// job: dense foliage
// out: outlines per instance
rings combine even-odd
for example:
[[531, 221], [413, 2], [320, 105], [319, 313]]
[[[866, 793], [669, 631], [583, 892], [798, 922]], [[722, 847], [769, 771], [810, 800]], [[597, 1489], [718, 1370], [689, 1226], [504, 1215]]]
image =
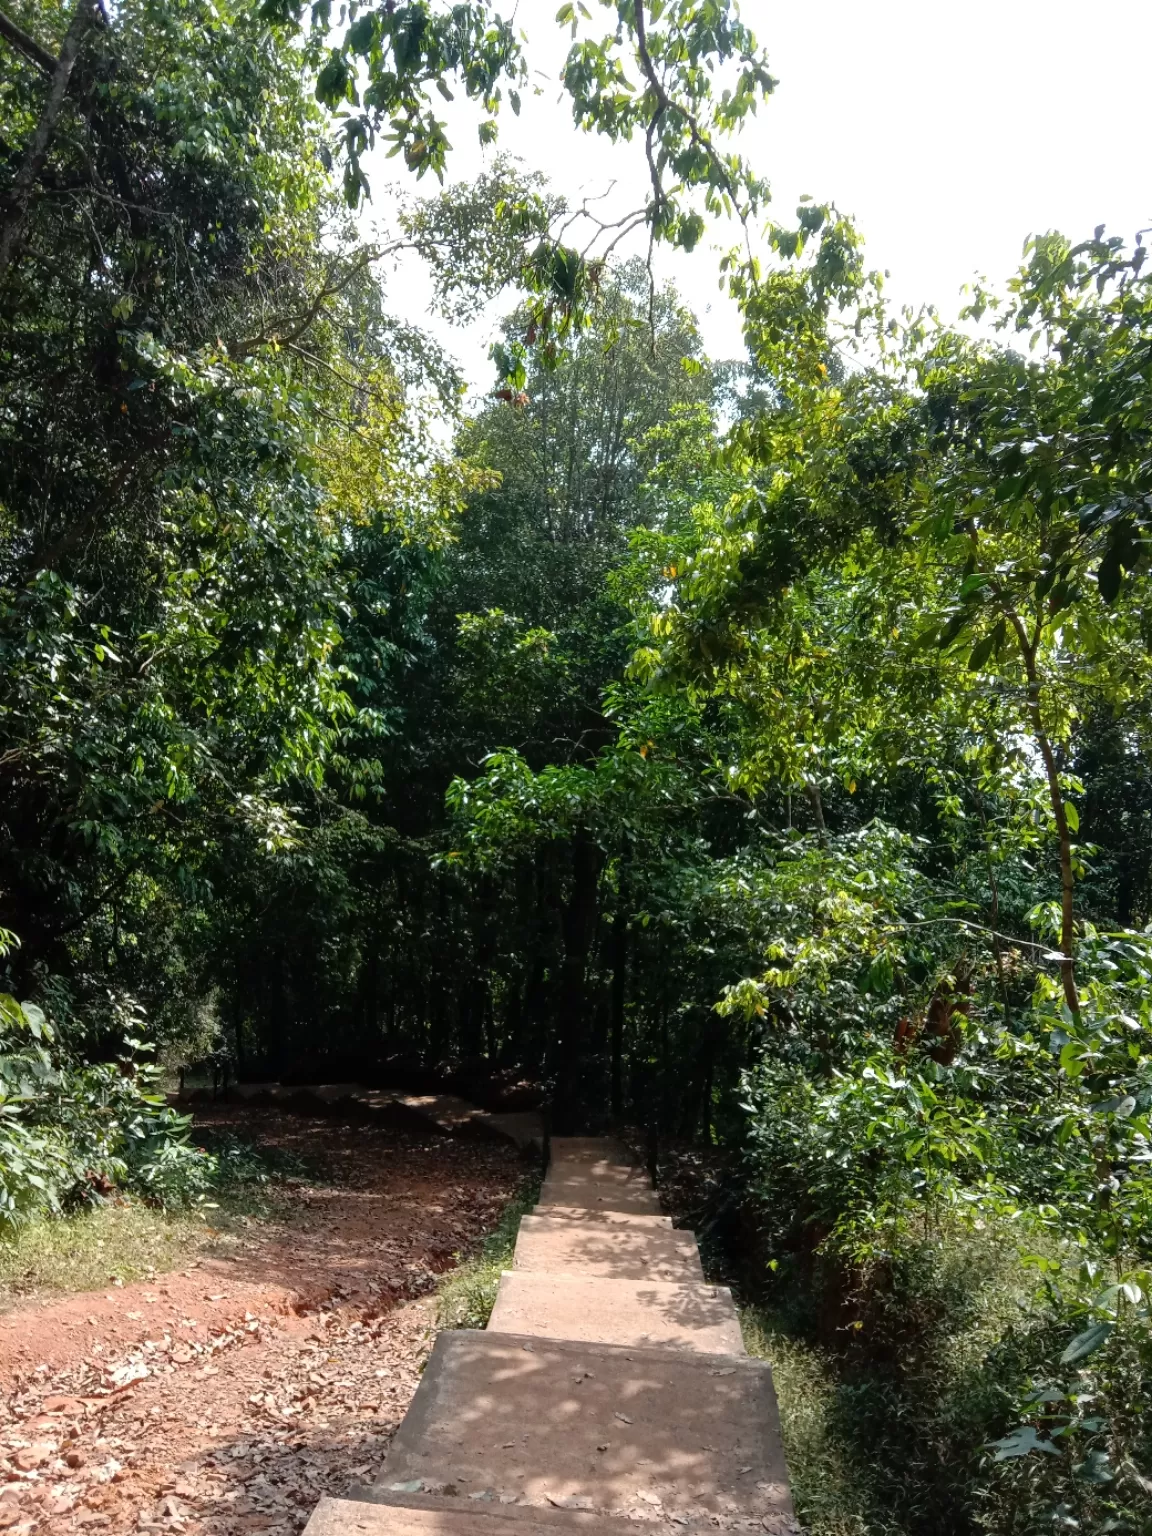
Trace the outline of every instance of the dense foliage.
[[[642, 208], [604, 226], [509, 161], [403, 209], [393, 241], [366, 245], [354, 217], [377, 141], [419, 174], [447, 164], [432, 92], [462, 88], [488, 141], [526, 71], [514, 30], [481, 5], [359, 8], [331, 32], [329, 9], [132, 0], [113, 11], [32, 0], [0, 18], [0, 386], [0, 1092], [0, 1217], [9, 1224], [123, 1189], [166, 1204], [194, 1200], [214, 1174], [158, 1091], [162, 1072], [209, 1059], [241, 1074], [368, 1079], [461, 1065], [541, 1085], [559, 1129], [627, 1124], [706, 1150], [719, 1174], [709, 1216], [743, 1287], [828, 1358], [858, 1504], [839, 1515], [798, 1475], [813, 1531], [1147, 1531], [1151, 1484], [1152, 810], [1148, 557], [1152, 502], [1152, 292], [1139, 240], [1038, 238], [1003, 292], [977, 290], [961, 328], [889, 313], [850, 224], [810, 201], [755, 248], [766, 187], [725, 142], [773, 85], [755, 41], [724, 5], [623, 5], [605, 38], [575, 37], [564, 77], [578, 124], [636, 144], [652, 175]], [[643, 262], [606, 259], [629, 229], [691, 249], [724, 212], [742, 227], [723, 277], [744, 318], [747, 358], [723, 365], [705, 357], [694, 318]], [[404, 246], [428, 262], [442, 306], [463, 317], [509, 288], [495, 391], [466, 415], [450, 361], [388, 307], [388, 258]]]

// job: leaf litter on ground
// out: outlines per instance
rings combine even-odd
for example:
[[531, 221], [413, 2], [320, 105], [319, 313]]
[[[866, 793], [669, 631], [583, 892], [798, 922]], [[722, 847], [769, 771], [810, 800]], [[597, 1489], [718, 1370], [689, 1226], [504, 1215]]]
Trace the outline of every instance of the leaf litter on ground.
[[[257, 1229], [247, 1261], [235, 1261], [236, 1280], [224, 1289], [208, 1265], [148, 1281], [152, 1306], [129, 1285], [119, 1299], [142, 1303], [131, 1326], [143, 1336], [126, 1349], [104, 1343], [90, 1294], [7, 1317], [12, 1328], [0, 1341], [0, 1369], [8, 1369], [10, 1390], [0, 1415], [0, 1531], [18, 1536], [126, 1536], [137, 1531], [180, 1532], [188, 1536], [295, 1536], [324, 1494], [339, 1495], [374, 1477], [416, 1387], [436, 1329], [435, 1285], [457, 1252], [471, 1248], [495, 1224], [523, 1174], [511, 1147], [438, 1138], [422, 1143], [391, 1131], [373, 1136], [364, 1127], [291, 1120], [280, 1132], [324, 1152], [333, 1168], [328, 1188], [301, 1191], [308, 1217], [287, 1234]], [[7, 1342], [30, 1334], [72, 1344], [68, 1358], [26, 1364], [5, 1357]], [[253, 1286], [250, 1275], [277, 1272], [296, 1286]], [[96, 1326], [67, 1331], [65, 1313], [96, 1317]]]

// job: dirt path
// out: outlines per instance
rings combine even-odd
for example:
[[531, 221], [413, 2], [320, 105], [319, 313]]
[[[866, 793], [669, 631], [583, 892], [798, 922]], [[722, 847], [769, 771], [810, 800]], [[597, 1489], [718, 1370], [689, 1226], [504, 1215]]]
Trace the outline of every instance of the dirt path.
[[125, 1532], [143, 1530], [290, 1536], [302, 1527], [318, 1497], [371, 1479], [416, 1385], [434, 1328], [434, 1307], [425, 1296], [456, 1253], [489, 1228], [524, 1173], [512, 1147], [439, 1138], [419, 1139], [372, 1126], [309, 1121], [269, 1110], [214, 1113], [213, 1123], [241, 1119], [245, 1134], [324, 1161], [331, 1176], [299, 1189], [299, 1210], [289, 1226], [252, 1228], [252, 1240], [226, 1257], [210, 1257], [154, 1281], [52, 1301], [0, 1317], [0, 1374], [7, 1395], [0, 1420], [0, 1530], [18, 1533]]

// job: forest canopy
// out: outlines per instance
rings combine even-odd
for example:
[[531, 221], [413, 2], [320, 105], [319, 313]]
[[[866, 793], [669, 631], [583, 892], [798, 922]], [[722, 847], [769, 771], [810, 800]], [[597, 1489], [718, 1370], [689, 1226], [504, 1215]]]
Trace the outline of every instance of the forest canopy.
[[[699, 1199], [749, 1292], [834, 1353], [848, 1422], [881, 1415], [849, 1526], [796, 1489], [813, 1532], [1146, 1531], [1151, 1474], [1149, 1268], [1152, 1257], [1152, 607], [1152, 290], [1140, 236], [1036, 234], [1001, 287], [977, 286], [959, 323], [890, 309], [856, 228], [829, 203], [768, 224], [768, 184], [733, 145], [774, 85], [763, 50], [726, 1], [612, 6], [607, 20], [567, 4], [556, 20], [575, 34], [563, 76], [575, 123], [643, 161], [645, 199], [619, 223], [598, 222], [510, 155], [494, 153], [480, 182], [457, 185], [437, 96], [472, 101], [480, 140], [510, 149], [528, 66], [517, 31], [484, 5], [220, 5], [201, 0], [24, 0], [0, 11], [0, 1214], [8, 1227], [119, 1187], [165, 1203], [196, 1201], [209, 1174], [161, 1091], [165, 1075], [199, 1064], [296, 1082], [468, 1070], [477, 1082], [534, 1086], [561, 1131], [629, 1126], [699, 1160]], [[468, 405], [453, 361], [389, 301], [389, 274], [400, 252], [415, 253], [458, 315], [504, 300], [491, 392]], [[737, 233], [720, 275], [745, 328], [742, 358], [709, 358], [694, 315], [652, 263], [661, 242], [690, 252], [715, 230]], [[382, 164], [414, 179], [390, 237], [368, 242], [357, 214]]]

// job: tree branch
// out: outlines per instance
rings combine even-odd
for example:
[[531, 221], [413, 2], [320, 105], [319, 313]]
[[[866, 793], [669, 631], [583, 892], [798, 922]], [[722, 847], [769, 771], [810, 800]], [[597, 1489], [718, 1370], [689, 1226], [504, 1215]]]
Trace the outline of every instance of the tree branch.
[[0, 9], [0, 35], [50, 78], [54, 73], [58, 64], [57, 58], [21, 29], [4, 11]]
[[648, 123], [645, 136], [645, 151], [657, 208], [666, 205], [668, 200], [654, 157], [653, 146], [654, 137], [661, 119], [670, 109], [672, 104], [665, 88], [657, 74], [648, 49], [646, 25], [642, 0], [634, 0], [634, 11], [638, 53], [643, 71], [657, 101], [657, 109]]
[[247, 356], [271, 343], [286, 346], [296, 342], [318, 318], [325, 303], [348, 287], [366, 268], [383, 254], [375, 248], [370, 248], [357, 259], [339, 279], [333, 279], [332, 274], [336, 269], [334, 264], [330, 267], [328, 277], [305, 310], [278, 322], [276, 328], [266, 330], [258, 336], [230, 344], [228, 350], [230, 356], [240, 358]]
[[19, 171], [16, 176], [0, 220], [0, 279], [4, 275], [15, 255], [26, 218], [34, 186], [44, 167], [74, 66], [87, 33], [96, 20], [98, 12], [92, 0], [78, 0], [58, 57], [54, 62], [48, 97]]

